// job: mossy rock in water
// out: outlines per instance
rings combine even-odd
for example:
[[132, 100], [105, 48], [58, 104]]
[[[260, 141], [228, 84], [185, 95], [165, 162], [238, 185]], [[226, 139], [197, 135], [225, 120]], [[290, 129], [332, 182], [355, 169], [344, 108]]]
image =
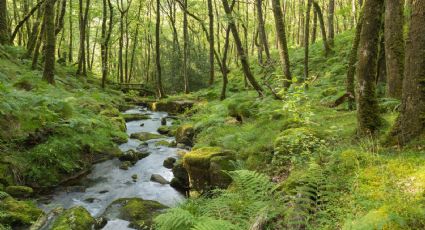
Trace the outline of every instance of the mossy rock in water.
[[110, 118], [110, 119], [114, 125], [120, 129], [121, 131], [125, 132], [127, 128], [126, 125], [126, 123], [123, 117], [121, 116], [116, 116], [118, 117], [114, 117]]
[[21, 198], [25, 198], [29, 197], [33, 194], [33, 190], [31, 187], [23, 186], [8, 186], [7, 188], [6, 186], [5, 192], [6, 192], [12, 196], [14, 197]]
[[231, 178], [222, 170], [234, 170], [234, 166], [230, 162], [235, 160], [235, 156], [234, 152], [224, 150], [220, 148], [214, 147], [206, 147], [204, 148], [196, 149], [186, 154], [183, 158], [183, 167], [187, 170], [189, 177], [190, 184], [191, 188], [201, 192], [209, 190], [213, 188], [226, 188], [231, 182]]
[[181, 100], [179, 101], [163, 101], [153, 102], [149, 105], [151, 110], [154, 111], [163, 111], [174, 114], [181, 113], [182, 113], [191, 108], [192, 108], [195, 102], [194, 101], [186, 100]]
[[157, 134], [146, 132], [137, 132], [139, 133], [134, 133], [130, 135], [130, 138], [137, 139], [141, 141], [147, 141], [147, 140], [163, 138], [165, 136], [158, 134]]
[[150, 116], [145, 114], [123, 114], [124, 119], [128, 122], [132, 121], [141, 120], [145, 120], [150, 119]]
[[169, 126], [163, 125], [164, 126], [160, 126], [157, 130], [158, 133], [165, 135], [169, 134], [171, 130]]
[[128, 135], [126, 133], [122, 132], [114, 132], [110, 135], [112, 135], [112, 141], [118, 144], [120, 144], [127, 143], [128, 141]]
[[[162, 211], [168, 207], [163, 205], [158, 202], [149, 200], [145, 200], [138, 198], [123, 198], [114, 201], [106, 210], [103, 216], [109, 219], [115, 218], [119, 218], [131, 222], [130, 227], [138, 229], [150, 229], [153, 224], [153, 219], [162, 212]], [[114, 215], [118, 212], [118, 216]]]
[[172, 143], [168, 142], [170, 141], [163, 140], [161, 141], [159, 141], [155, 143], [155, 146], [163, 146], [168, 147], [172, 146]]
[[86, 209], [80, 206], [78, 206], [69, 209], [62, 213], [55, 221], [51, 229], [54, 230], [85, 230], [92, 229], [92, 226], [95, 222], [95, 220]]
[[189, 124], [185, 124], [178, 127], [176, 133], [176, 141], [177, 143], [181, 143], [186, 145], [191, 146], [193, 145], [193, 140], [195, 133], [195, 129], [194, 131], [193, 125]]
[[43, 211], [37, 208], [32, 202], [28, 201], [19, 201], [9, 196], [5, 196], [0, 202], [0, 223], [2, 224], [11, 226], [13, 230], [14, 229], [25, 228], [23, 227], [29, 226], [33, 223], [42, 215], [43, 215]]
[[172, 187], [184, 193], [186, 193], [189, 189], [189, 177], [186, 169], [184, 168], [183, 163], [184, 162], [180, 161], [176, 163], [175, 163], [172, 169], [172, 170], [174, 177], [171, 181], [170, 184]]

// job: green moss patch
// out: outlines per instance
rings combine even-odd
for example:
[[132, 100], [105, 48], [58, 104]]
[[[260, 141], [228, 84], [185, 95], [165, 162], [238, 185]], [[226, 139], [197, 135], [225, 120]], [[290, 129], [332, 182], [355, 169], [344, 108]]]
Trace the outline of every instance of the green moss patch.
[[139, 133], [134, 133], [130, 135], [130, 138], [137, 139], [141, 141], [147, 141], [153, 139], [157, 139], [162, 138], [165, 136], [158, 134], [157, 134], [146, 132], [137, 132]]
[[54, 230], [84, 230], [91, 229], [93, 224], [96, 223], [94, 219], [87, 210], [80, 206], [78, 206], [69, 209], [65, 211], [57, 218], [53, 224], [51, 229]]

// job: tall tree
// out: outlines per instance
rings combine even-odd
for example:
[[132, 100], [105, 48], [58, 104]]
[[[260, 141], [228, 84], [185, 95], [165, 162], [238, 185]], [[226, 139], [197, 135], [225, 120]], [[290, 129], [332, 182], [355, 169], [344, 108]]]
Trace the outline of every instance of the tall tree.
[[325, 27], [323, 16], [321, 9], [319, 5], [315, 0], [313, 3], [314, 10], [316, 11], [319, 20], [322, 36], [324, 49], [325, 51], [325, 55], [328, 55], [330, 52], [331, 51], [327, 38]]
[[7, 0], [0, 0], [0, 44], [4, 45], [5, 44], [9, 44], [10, 40], [9, 35], [10, 37], [9, 32], [7, 20]]
[[[260, 41], [259, 47], [260, 47], [259, 51], [260, 53], [260, 57], [262, 57], [261, 52], [264, 50], [265, 53], [267, 58], [266, 63], [270, 63], [270, 52], [269, 50], [267, 38], [265, 30], [265, 25], [263, 13], [263, 0], [256, 0], [257, 17], [258, 25], [258, 30]], [[262, 62], [262, 60], [259, 61]], [[260, 63], [263, 64], [265, 63]]]
[[249, 62], [247, 56], [247, 55], [244, 49], [237, 29], [234, 19], [232, 15], [232, 11], [227, 0], [222, 0], [223, 5], [225, 13], [228, 18], [228, 24], [233, 35], [237, 50], [238, 54], [243, 70], [245, 76], [253, 87], [258, 92], [259, 96], [263, 96], [263, 90], [254, 77], [249, 66]]
[[[102, 38], [101, 45], [102, 77], [102, 88], [104, 88], [108, 75], [109, 66], [108, 65], [108, 59], [109, 43], [112, 31], [113, 23], [113, 7], [111, 1], [112, 0], [102, 0], [103, 6], [102, 25], [101, 34]], [[108, 12], [108, 7], [109, 9], [109, 28], [107, 24]]]
[[209, 83], [211, 86], [214, 82], [214, 44], [215, 46], [214, 39], [214, 17], [212, 0], [207, 0], [208, 5], [209, 25], [209, 50], [209, 60], [210, 66], [209, 74], [210, 76]]
[[285, 24], [282, 11], [281, 8], [280, 0], [272, 0], [272, 8], [274, 16], [275, 22], [276, 33], [278, 42], [279, 56], [280, 56], [281, 64], [284, 76], [284, 86], [286, 89], [289, 88], [292, 82], [292, 78], [290, 68], [289, 54], [288, 51], [287, 41], [285, 29]]
[[379, 40], [379, 32], [381, 25], [382, 16], [384, 5], [384, 0], [366, 0], [364, 7], [364, 17], [360, 36], [358, 56], [357, 77], [357, 107], [358, 135], [372, 135], [376, 133], [381, 124], [378, 105], [375, 93], [375, 80], [377, 64], [377, 60]]
[[160, 0], [156, 0], [156, 22], [155, 37], [156, 41], [155, 41], [156, 61], [157, 73], [156, 84], [158, 97], [161, 98], [165, 97], [164, 88], [163, 90], [161, 75], [161, 65], [160, 60], [161, 62], [160, 55], [160, 23], [161, 13], [160, 15], [161, 9]]
[[328, 35], [329, 42], [332, 46], [334, 42], [334, 22], [335, 14], [334, 16], [335, 10], [335, 0], [329, 0], [328, 17], [328, 31], [329, 37]]
[[84, 0], [79, 0], [79, 22], [80, 36], [79, 43], [80, 41], [79, 51], [78, 64], [77, 75], [87, 76], [87, 71], [86, 52], [85, 48], [86, 36], [86, 31], [88, 20], [88, 14], [90, 6], [90, 0], [86, 0], [86, 4], [84, 8], [83, 1]]
[[55, 47], [56, 43], [55, 26], [55, 13], [54, 6], [56, 0], [46, 0], [44, 8], [44, 13], [45, 35], [44, 61], [43, 81], [44, 80], [51, 84], [55, 83], [54, 77], [55, 61]]
[[312, 2], [312, 0], [308, 0], [307, 5], [305, 20], [305, 24], [304, 41], [304, 80], [306, 80], [307, 82], [309, 75], [309, 41], [310, 35], [309, 37], [310, 25], [310, 14]]
[[183, 69], [184, 87], [184, 91], [186, 94], [189, 93], [189, 85], [188, 66], [188, 58], [189, 46], [188, 27], [187, 8], [187, 0], [182, 0], [184, 1], [183, 4], [184, 11], [183, 16], [183, 47], [184, 45], [183, 52]]
[[403, 27], [403, 8], [404, 0], [385, 0], [385, 45], [386, 63], [387, 85], [387, 92], [388, 96], [396, 98], [401, 98], [402, 94], [403, 75], [404, 69], [404, 50]]
[[406, 45], [406, 50], [405, 67], [403, 85], [401, 111], [399, 116], [393, 129], [391, 135], [399, 144], [403, 145], [407, 143], [411, 140], [425, 133], [425, 60], [425, 28], [424, 24], [425, 20], [425, 1], [419, 0], [412, 1], [412, 13], [410, 19], [410, 29]]

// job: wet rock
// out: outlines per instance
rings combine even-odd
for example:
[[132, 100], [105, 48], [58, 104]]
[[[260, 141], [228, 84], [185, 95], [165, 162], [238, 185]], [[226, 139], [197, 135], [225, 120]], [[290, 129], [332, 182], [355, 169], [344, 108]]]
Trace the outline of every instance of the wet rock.
[[163, 125], [161, 126], [157, 129], [158, 134], [159, 133], [165, 135], [169, 134], [171, 131], [170, 127], [165, 125]]
[[134, 121], [139, 120], [145, 120], [150, 119], [150, 116], [145, 114], [123, 114], [123, 116], [126, 122]]
[[132, 177], [133, 180], [137, 180], [138, 179], [138, 175], [137, 174], [133, 174]]
[[167, 121], [165, 117], [164, 117], [162, 118], [161, 119], [161, 125], [164, 126], [167, 124]]
[[103, 190], [99, 191], [99, 194], [103, 194], [109, 192], [108, 190]]
[[124, 170], [128, 170], [130, 166], [131, 168], [132, 164], [130, 161], [124, 161], [124, 163], [123, 161], [119, 167], [120, 169]]
[[186, 124], [179, 127], [178, 128], [176, 132], [176, 142], [179, 143], [190, 146], [194, 145], [193, 144], [193, 140], [195, 133], [193, 126], [189, 124]]
[[181, 113], [182, 113], [191, 108], [192, 108], [195, 102], [194, 101], [186, 100], [182, 100], [180, 101], [162, 101], [154, 102], [150, 104], [150, 109], [154, 111], [163, 111], [174, 114]]
[[114, 201], [111, 205], [107, 208], [102, 216], [108, 219], [115, 219], [119, 218], [130, 222], [131, 223], [129, 227], [132, 227], [136, 229], [151, 229], [153, 223], [153, 219], [163, 211], [167, 207], [155, 201], [145, 200], [138, 198], [123, 198]]
[[169, 185], [181, 192], [186, 193], [189, 189], [189, 178], [188, 174], [186, 170], [183, 166], [182, 162], [179, 162], [175, 164], [172, 170], [174, 177], [171, 181]]
[[172, 157], [170, 157], [166, 158], [163, 162], [163, 166], [166, 168], [172, 169], [174, 165], [174, 164], [176, 161], [176, 159]]
[[150, 180], [154, 182], [156, 182], [162, 184], [168, 184], [171, 182], [169, 182], [162, 176], [158, 174], [152, 174]]
[[130, 135], [130, 138], [137, 139], [141, 141], [147, 141], [147, 140], [163, 138], [165, 136], [158, 134], [157, 134], [146, 132], [137, 132], [139, 133], [134, 133]]
[[68, 186], [70, 187], [66, 187], [66, 192], [85, 192], [86, 188], [85, 186]]
[[130, 149], [120, 156], [119, 155], [119, 160], [122, 161], [129, 161], [133, 163], [137, 162], [139, 159], [136, 151], [132, 149]]
[[25, 198], [29, 197], [33, 194], [33, 190], [31, 187], [23, 186], [8, 186], [7, 188], [6, 186], [5, 192], [6, 192], [12, 196], [18, 198]]
[[185, 147], [187, 146], [181, 143], [177, 143], [176, 146], [178, 148], [183, 149], [187, 148]]
[[140, 126], [142, 127], [146, 124], [143, 123], [141, 123]]
[[88, 203], [92, 203], [96, 200], [98, 200], [98, 199], [90, 197], [91, 198], [86, 198], [84, 201]]
[[170, 145], [171, 143], [165, 140], [161, 140], [163, 141], [159, 141], [155, 143], [155, 146], [163, 146], [170, 147]]
[[95, 219], [95, 221], [94, 226], [93, 226], [95, 230], [99, 230], [101, 229], [107, 224], [108, 220], [106, 218], [102, 217], [99, 217]]
[[230, 151], [220, 149], [222, 148], [212, 147], [203, 148], [197, 149], [187, 153], [183, 158], [183, 167], [187, 170], [189, 177], [190, 187], [200, 192], [207, 191], [213, 188], [226, 188], [231, 182], [231, 178], [222, 170], [234, 170], [234, 166], [230, 163], [235, 160], [235, 154]]
[[91, 229], [93, 224], [95, 224], [95, 220], [86, 209], [80, 206], [78, 206], [69, 209], [63, 212], [55, 221], [51, 229], [54, 230], [60, 230], [64, 229], [71, 230], [76, 230]]

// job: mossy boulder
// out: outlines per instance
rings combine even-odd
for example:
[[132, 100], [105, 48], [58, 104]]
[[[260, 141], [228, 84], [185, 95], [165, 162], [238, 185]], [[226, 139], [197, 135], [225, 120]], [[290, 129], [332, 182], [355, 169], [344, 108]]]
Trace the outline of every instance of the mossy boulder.
[[165, 140], [161, 140], [163, 141], [159, 141], [155, 143], [155, 146], [162, 146], [171, 147], [173, 143], [170, 142]]
[[127, 143], [128, 141], [128, 135], [126, 133], [122, 132], [116, 132], [112, 133], [112, 141], [118, 144], [120, 144]]
[[123, 114], [124, 120], [128, 122], [132, 121], [141, 120], [145, 120], [150, 119], [150, 116], [145, 114]]
[[170, 127], [165, 125], [161, 126], [157, 129], [158, 134], [159, 133], [165, 135], [169, 134], [171, 131]]
[[174, 164], [176, 161], [176, 159], [172, 157], [170, 157], [166, 158], [163, 162], [163, 166], [167, 168], [172, 169], [174, 165]]
[[175, 163], [172, 169], [172, 170], [174, 177], [171, 181], [170, 184], [171, 186], [181, 192], [186, 193], [188, 190], [189, 192], [189, 178], [187, 170], [184, 168], [183, 163], [184, 162], [180, 161], [176, 163]]
[[204, 148], [200, 148], [187, 153], [183, 158], [183, 167], [187, 170], [189, 177], [190, 184], [191, 188], [201, 192], [209, 190], [213, 188], [226, 188], [231, 182], [231, 178], [222, 170], [234, 170], [234, 165], [230, 162], [236, 160], [234, 152], [215, 147], [206, 147]]
[[29, 226], [35, 222], [39, 217], [43, 215], [43, 211], [37, 208], [32, 202], [28, 201], [19, 201], [15, 199], [10, 196], [4, 196], [4, 198], [0, 200], [0, 223], [6, 225], [12, 226], [12, 229], [17, 229]]
[[[163, 205], [158, 202], [149, 200], [145, 200], [138, 198], [123, 198], [114, 201], [106, 210], [103, 215], [104, 217], [109, 219], [114, 218], [119, 218], [131, 222], [130, 227], [138, 229], [150, 229], [153, 224], [153, 219], [168, 207]], [[118, 216], [115, 214], [118, 213]]]
[[130, 135], [130, 138], [137, 139], [141, 141], [147, 141], [153, 139], [157, 139], [162, 138], [165, 136], [158, 134], [157, 134], [146, 132], [137, 132], [139, 133], [134, 133]]
[[162, 101], [154, 102], [150, 103], [150, 109], [153, 111], [164, 111], [169, 113], [174, 114], [182, 113], [191, 108], [192, 108], [195, 102], [194, 101], [186, 100], [180, 100], [178, 101]]
[[110, 118], [110, 119], [114, 125], [122, 131], [125, 132], [127, 128], [126, 127], [126, 123], [123, 117], [121, 116], [116, 116], [118, 117], [114, 117]]
[[193, 145], [193, 140], [195, 135], [195, 131], [192, 124], [185, 124], [180, 126], [179, 126], [176, 131], [176, 141], [177, 143], [181, 143], [186, 145], [191, 146]]
[[65, 211], [57, 218], [53, 224], [51, 229], [54, 230], [83, 230], [92, 229], [92, 227], [95, 222], [95, 220], [86, 209], [80, 206], [79, 206], [71, 208]]
[[23, 186], [8, 186], [7, 188], [6, 186], [5, 192], [6, 192], [12, 196], [14, 197], [21, 198], [25, 198], [29, 197], [33, 194], [33, 190], [31, 187]]
[[133, 164], [135, 164], [137, 161], [146, 157], [149, 156], [149, 152], [142, 151], [138, 151], [131, 149], [127, 151], [120, 156], [119, 155], [119, 160], [122, 161], [128, 161], [132, 163]]
[[168, 181], [162, 176], [158, 174], [152, 174], [150, 180], [150, 181], [159, 183], [164, 185], [165, 184], [169, 184], [170, 182]]

